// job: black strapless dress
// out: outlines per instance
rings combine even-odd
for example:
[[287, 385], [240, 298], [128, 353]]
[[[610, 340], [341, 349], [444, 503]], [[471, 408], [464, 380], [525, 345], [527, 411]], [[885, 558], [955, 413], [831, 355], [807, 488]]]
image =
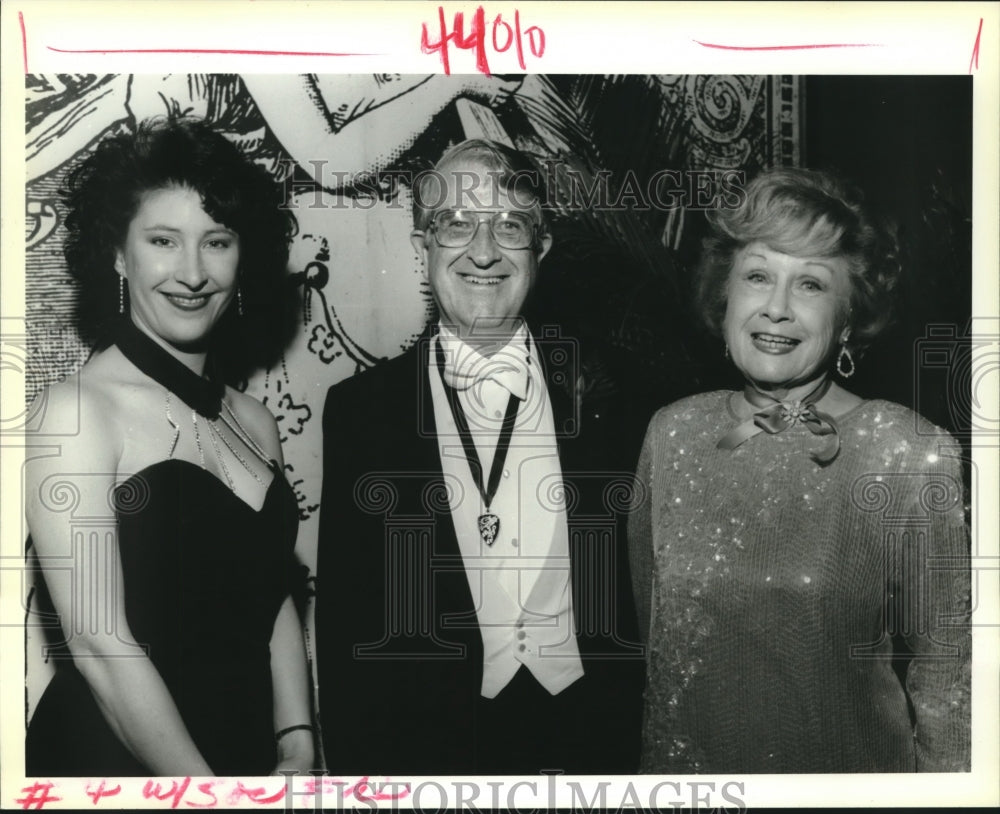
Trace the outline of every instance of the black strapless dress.
[[[276, 470], [261, 510], [255, 511], [216, 477], [191, 462], [173, 459], [156, 463], [120, 484], [115, 491], [126, 615], [131, 631], [163, 678], [197, 747], [217, 775], [264, 775], [273, 770], [276, 761], [269, 642], [279, 607], [295, 586], [299, 570], [294, 554], [298, 517], [295, 496], [282, 474]], [[64, 645], [55, 650], [56, 673], [39, 702], [26, 734], [26, 769], [29, 776], [133, 776], [150, 774], [113, 734]], [[48, 601], [41, 589], [40, 607]]]

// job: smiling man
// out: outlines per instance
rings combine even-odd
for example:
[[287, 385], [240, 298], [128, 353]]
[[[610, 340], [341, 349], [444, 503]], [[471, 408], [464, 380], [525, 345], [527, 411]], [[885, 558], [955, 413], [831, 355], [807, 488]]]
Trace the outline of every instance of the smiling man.
[[601, 422], [581, 422], [574, 395], [574, 344], [550, 329], [534, 334], [521, 316], [551, 242], [538, 173], [522, 155], [501, 145], [475, 139], [455, 146], [415, 186], [415, 228], [411, 236], [437, 307], [438, 318], [409, 352], [330, 389], [324, 417], [324, 484], [319, 538], [316, 630], [321, 722], [328, 771], [338, 774], [533, 774], [544, 770], [622, 775], [636, 770], [642, 667], [631, 603], [623, 535], [625, 501], [614, 501], [613, 490], [632, 480], [626, 467], [610, 467], [601, 452], [616, 446], [583, 430], [602, 431]]
[[411, 236], [412, 245], [423, 259], [425, 272], [440, 313], [441, 326], [487, 357], [499, 347], [508, 343], [513, 331], [519, 327], [522, 308], [535, 283], [539, 265], [552, 243], [534, 183], [538, 175], [527, 165], [519, 166], [514, 163], [519, 157], [500, 152], [499, 146], [468, 140], [445, 157], [435, 172], [424, 176], [416, 191], [416, 227]]

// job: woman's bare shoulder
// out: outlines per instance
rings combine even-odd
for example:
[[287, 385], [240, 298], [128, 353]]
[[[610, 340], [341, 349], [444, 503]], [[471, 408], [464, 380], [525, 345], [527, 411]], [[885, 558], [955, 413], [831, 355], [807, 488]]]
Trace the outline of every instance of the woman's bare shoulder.
[[250, 436], [263, 448], [270, 458], [282, 463], [281, 447], [276, 419], [267, 406], [254, 397], [227, 387], [226, 402]]
[[91, 433], [99, 433], [113, 425], [108, 412], [113, 409], [114, 401], [112, 390], [104, 381], [92, 375], [85, 367], [60, 381], [42, 388], [36, 395], [29, 408], [29, 413], [34, 419], [34, 435], [46, 436], [73, 437], [85, 427]]
[[[113, 390], [98, 378], [92, 377], [86, 368], [43, 389], [36, 395], [30, 408], [33, 419], [32, 431], [25, 436], [25, 509], [29, 524], [36, 538], [50, 539], [44, 532], [55, 519], [52, 510], [60, 517], [66, 507], [62, 501], [71, 493], [81, 514], [98, 517], [107, 507], [107, 496], [114, 483], [122, 448], [122, 422], [115, 412], [116, 403]], [[70, 492], [61, 491], [69, 486]]]
[[131, 423], [130, 412], [145, 410], [145, 399], [154, 397], [153, 387], [114, 347], [92, 357], [77, 372], [40, 390], [29, 408], [29, 413], [33, 418], [33, 436], [48, 444], [56, 437], [62, 446], [80, 446], [101, 452], [101, 459], [120, 450], [123, 429]]

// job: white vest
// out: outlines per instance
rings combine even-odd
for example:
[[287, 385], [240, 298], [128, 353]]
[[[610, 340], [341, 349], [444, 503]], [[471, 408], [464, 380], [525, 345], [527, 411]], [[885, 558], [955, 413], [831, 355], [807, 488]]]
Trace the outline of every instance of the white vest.
[[[507, 345], [489, 357], [482, 356], [443, 326], [429, 349], [429, 375], [442, 468], [449, 493], [450, 507], [484, 645], [483, 697], [495, 698], [523, 664], [552, 695], [560, 692], [584, 674], [574, 631], [567, 523], [562, 479], [551, 406], [538, 358], [522, 325]], [[503, 473], [489, 510], [501, 520], [497, 539], [489, 546], [479, 537], [478, 518], [486, 509], [474, 481], [438, 371], [437, 342], [444, 349], [446, 382], [456, 387], [480, 459], [484, 486], [488, 482], [500, 429], [511, 392], [526, 396], [520, 403]]]

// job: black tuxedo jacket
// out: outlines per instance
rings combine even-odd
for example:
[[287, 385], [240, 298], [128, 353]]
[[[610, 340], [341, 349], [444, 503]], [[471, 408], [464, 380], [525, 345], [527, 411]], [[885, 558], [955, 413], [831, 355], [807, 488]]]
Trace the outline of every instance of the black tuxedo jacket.
[[[476, 712], [482, 678], [483, 646], [451, 516], [440, 461], [428, 375], [439, 375], [427, 365], [430, 331], [409, 352], [330, 388], [324, 412], [324, 468], [317, 569], [316, 642], [321, 727], [328, 770], [335, 774], [479, 774], [471, 744], [489, 734], [477, 726]], [[596, 765], [600, 774], [635, 773], [637, 766], [643, 670], [642, 650], [638, 644], [624, 534], [640, 434], [608, 413], [582, 411], [572, 394], [578, 375], [576, 347], [550, 331], [534, 339], [551, 397], [566, 495], [574, 614], [587, 694], [579, 714], [588, 716]]]

